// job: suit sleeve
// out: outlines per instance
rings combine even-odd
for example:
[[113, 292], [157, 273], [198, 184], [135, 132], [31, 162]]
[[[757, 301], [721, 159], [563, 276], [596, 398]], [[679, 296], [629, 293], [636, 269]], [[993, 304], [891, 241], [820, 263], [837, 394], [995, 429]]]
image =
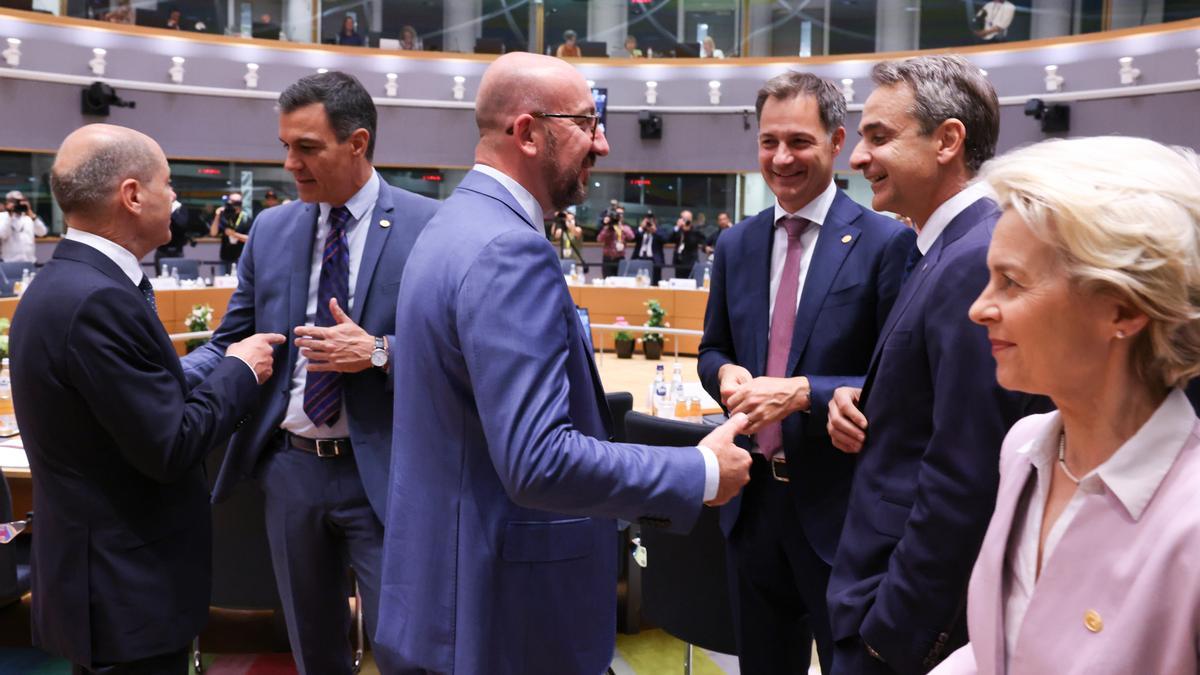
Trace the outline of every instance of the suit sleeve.
[[228, 303], [224, 317], [209, 341], [181, 359], [188, 386], [194, 387], [206, 378], [224, 359], [226, 349], [231, 345], [255, 334], [254, 281], [254, 262], [257, 237], [252, 233], [238, 261], [238, 285]]
[[[149, 321], [137, 318], [146, 313], [135, 294], [109, 287], [91, 294], [72, 319], [67, 341], [67, 365], [73, 381], [127, 462], [151, 479], [164, 483], [173, 482], [197, 464], [213, 448], [232, 433], [240, 419], [248, 414], [257, 400], [257, 384], [253, 375], [237, 358], [223, 358], [204, 381], [188, 392], [163, 362], [163, 351]], [[118, 321], [113, 317], [134, 317]]]
[[[896, 229], [885, 245], [884, 251], [878, 260], [878, 268], [875, 275], [876, 287], [876, 341], [898, 295], [904, 268], [910, 251], [915, 244], [916, 234], [911, 230], [905, 227]], [[862, 387], [866, 374], [841, 376], [808, 375], [811, 390], [810, 395], [809, 421], [805, 428], [819, 435], [827, 436], [826, 428], [829, 403], [835, 390], [840, 387]]]
[[698, 373], [703, 387], [715, 400], [720, 401], [720, 383], [718, 375], [721, 367], [730, 363], [738, 363], [728, 309], [726, 285], [726, 261], [730, 256], [727, 243], [720, 248], [722, 254], [714, 256], [710, 280], [710, 290], [704, 320], [703, 334], [699, 346]]
[[[941, 297], [930, 298], [924, 329], [933, 395], [932, 432], [919, 468], [914, 502], [903, 535], [893, 551], [871, 608], [864, 619], [860, 635], [900, 672], [924, 672], [923, 661], [937, 657], [935, 642], [961, 618], [969, 576], [994, 508], [999, 476], [999, 453], [1008, 428], [1021, 416], [1029, 397], [1002, 389], [995, 380], [995, 367], [985, 329], [969, 321], [966, 312], [987, 283], [986, 248], [981, 245], [958, 258], [945, 261], [946, 269], [935, 281]], [[913, 625], [912, 617], [925, 617], [931, 625]]]
[[588, 385], [568, 378], [570, 322], [578, 322], [570, 303], [559, 300], [567, 293], [559, 268], [548, 242], [531, 232], [509, 232], [492, 241], [475, 260], [460, 286], [457, 303], [456, 326], [492, 462], [510, 499], [525, 507], [564, 513], [636, 520], [643, 517], [670, 521], [670, 528], [687, 531], [700, 513], [706, 469], [701, 454], [694, 448], [673, 448], [607, 443], [585, 435], [572, 426], [568, 399], [571, 388]]

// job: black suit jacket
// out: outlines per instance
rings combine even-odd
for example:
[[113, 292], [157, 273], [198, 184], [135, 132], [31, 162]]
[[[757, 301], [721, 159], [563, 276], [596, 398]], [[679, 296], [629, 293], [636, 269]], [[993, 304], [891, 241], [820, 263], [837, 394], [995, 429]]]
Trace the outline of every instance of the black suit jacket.
[[87, 245], [64, 240], [21, 300], [11, 326], [12, 385], [17, 416], [32, 472], [37, 528], [33, 541], [33, 643], [81, 665], [125, 662], [181, 649], [200, 631], [207, 617], [210, 591], [211, 526], [207, 488], [201, 461], [207, 452], [225, 439], [256, 401], [256, 379], [244, 363], [227, 357], [206, 381], [189, 391], [173, 346], [157, 316], [140, 291], [114, 262]]
[[[660, 224], [652, 235], [653, 241], [651, 245], [652, 259], [655, 265], [661, 266], [665, 264], [664, 249], [664, 244], [672, 238], [673, 228]], [[647, 259], [641, 254], [644, 238], [647, 233], [639, 227], [635, 229], [635, 238], [632, 250], [631, 259]]]

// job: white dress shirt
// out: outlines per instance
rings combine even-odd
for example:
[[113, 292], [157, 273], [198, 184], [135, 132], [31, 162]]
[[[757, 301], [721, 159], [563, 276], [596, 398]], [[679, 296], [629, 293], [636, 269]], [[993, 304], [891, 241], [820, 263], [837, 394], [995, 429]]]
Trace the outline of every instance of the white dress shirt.
[[777, 226], [780, 219], [789, 216], [803, 218], [813, 223], [801, 234], [802, 256], [799, 271], [799, 281], [795, 308], [798, 309], [811, 259], [821, 229], [838, 191], [832, 180], [824, 191], [794, 213], [789, 213], [776, 201], [774, 209], [774, 237], [772, 247], [769, 298], [769, 321], [773, 320], [773, 314], [777, 294], [784, 268], [788, 245], [788, 234], [786, 228]]
[[[518, 203], [530, 216], [533, 222], [537, 224], [542, 222], [542, 209], [530, 192], [513, 179], [497, 169], [481, 164], [475, 164], [472, 170], [478, 171], [495, 179], [515, 198]], [[705, 462], [705, 486], [702, 500], [706, 502], [716, 497], [719, 487], [719, 464], [712, 450], [703, 446], [697, 446]]]
[[48, 230], [40, 218], [32, 218], [28, 215], [12, 215], [6, 212], [0, 212], [0, 258], [5, 262], [36, 262], [36, 246], [35, 237], [45, 236]]
[[982, 198], [990, 198], [995, 199], [995, 194], [987, 183], [981, 181], [970, 184], [961, 191], [941, 204], [931, 215], [925, 224], [918, 232], [917, 241], [917, 246], [922, 255], [926, 255], [934, 243], [954, 218], [972, 204]]
[[[351, 219], [345, 228], [349, 252], [348, 289], [347, 306], [341, 308], [349, 315], [354, 305], [357, 275], [381, 184], [378, 174], [373, 171], [370, 179], [344, 206], [350, 211]], [[306, 438], [342, 438], [350, 436], [344, 398], [341, 413], [332, 425], [315, 427], [304, 410], [304, 393], [306, 384], [308, 359], [298, 354], [292, 374], [288, 406], [281, 427], [292, 434]], [[313, 241], [305, 319], [305, 325], [315, 325], [320, 272], [326, 239], [330, 230], [328, 219], [333, 206], [323, 202], [319, 204], [319, 216]]]
[[[1047, 535], [1042, 554], [1043, 568], [1086, 499], [1109, 490], [1127, 510], [1131, 518], [1138, 520], [1171, 467], [1193, 428], [1193, 409], [1182, 389], [1173, 389], [1147, 422], [1106, 461], [1082, 477], [1075, 492]], [[1038, 581], [1038, 550], [1042, 524], [1052, 476], [1056, 469], [1062, 420], [1057, 418], [1050, 427], [1051, 433], [1021, 450], [1030, 454], [1036, 477], [1035, 484], [1025, 489], [1014, 516], [1014, 527], [1006, 555], [1004, 575], [1007, 592], [1004, 601], [1004, 615], [1006, 662], [1011, 663], [1019, 633]]]
[[108, 239], [92, 233], [71, 227], [62, 239], [86, 245], [96, 250], [116, 264], [135, 286], [139, 286], [145, 275], [136, 256], [126, 248]]

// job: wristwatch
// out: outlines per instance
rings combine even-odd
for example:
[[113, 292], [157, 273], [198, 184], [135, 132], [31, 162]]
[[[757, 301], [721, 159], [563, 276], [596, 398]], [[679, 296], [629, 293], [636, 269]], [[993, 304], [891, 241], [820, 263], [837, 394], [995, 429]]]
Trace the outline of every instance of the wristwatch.
[[371, 365], [378, 368], [382, 368], [386, 366], [388, 362], [388, 351], [386, 338], [380, 336], [374, 337], [375, 347], [371, 354], [370, 359]]

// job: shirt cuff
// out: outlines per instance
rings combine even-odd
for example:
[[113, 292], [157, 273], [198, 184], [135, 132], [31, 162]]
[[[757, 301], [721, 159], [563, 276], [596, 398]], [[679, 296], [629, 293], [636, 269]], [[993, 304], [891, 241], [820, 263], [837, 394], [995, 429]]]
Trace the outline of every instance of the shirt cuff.
[[707, 502], [715, 499], [718, 493], [719, 483], [719, 464], [714, 452], [706, 446], [698, 445], [697, 447], [703, 458], [705, 465], [705, 485], [703, 495], [703, 502]]
[[245, 364], [250, 371], [257, 385], [259, 382], [257, 373], [251, 364], [243, 358], [239, 356], [233, 355], [227, 355], [238, 360]]

